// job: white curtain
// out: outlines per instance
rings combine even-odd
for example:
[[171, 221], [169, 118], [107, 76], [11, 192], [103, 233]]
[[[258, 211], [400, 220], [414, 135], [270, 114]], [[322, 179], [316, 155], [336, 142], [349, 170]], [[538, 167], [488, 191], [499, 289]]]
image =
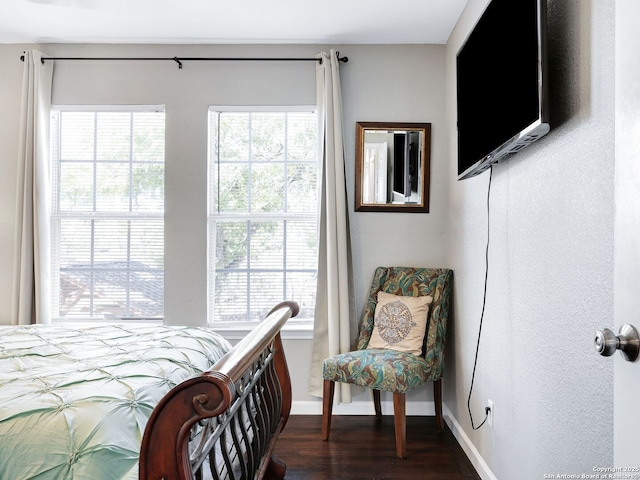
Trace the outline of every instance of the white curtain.
[[[352, 339], [350, 329], [350, 320], [354, 312], [348, 210], [346, 190], [342, 114], [342, 106], [338, 56], [332, 49], [328, 54], [324, 51], [317, 56], [321, 59], [316, 70], [317, 92], [317, 102], [319, 113], [322, 168], [319, 209], [319, 243], [318, 272], [312, 356], [309, 383], [309, 394], [322, 397], [322, 362], [326, 357], [351, 350]], [[350, 385], [340, 383], [335, 391], [334, 402], [351, 402]]]
[[25, 52], [22, 92], [22, 102], [18, 170], [15, 228], [15, 256], [13, 290], [12, 319], [13, 324], [50, 323], [50, 255], [49, 251], [50, 239], [49, 213], [50, 209], [49, 180], [49, 130], [53, 66], [52, 61], [42, 62], [43, 53], [34, 50]]

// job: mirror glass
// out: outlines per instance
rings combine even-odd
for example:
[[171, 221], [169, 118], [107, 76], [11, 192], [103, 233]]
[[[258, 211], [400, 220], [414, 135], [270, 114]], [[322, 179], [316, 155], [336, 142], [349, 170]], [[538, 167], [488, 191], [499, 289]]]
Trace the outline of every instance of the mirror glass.
[[406, 123], [356, 122], [356, 174], [355, 207], [356, 211], [380, 211], [429, 212], [429, 176], [431, 123]]

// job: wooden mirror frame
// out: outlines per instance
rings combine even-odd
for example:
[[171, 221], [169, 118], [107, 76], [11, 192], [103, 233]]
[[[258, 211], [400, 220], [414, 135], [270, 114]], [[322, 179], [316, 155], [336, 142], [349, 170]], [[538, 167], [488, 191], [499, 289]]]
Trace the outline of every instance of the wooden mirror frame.
[[[431, 123], [371, 122], [357, 122], [356, 127], [355, 204], [355, 211], [388, 212], [423, 213], [429, 213], [430, 154], [431, 136]], [[365, 131], [404, 131], [415, 131], [422, 134], [421, 140], [418, 180], [420, 201], [413, 203], [363, 203], [363, 182], [365, 155]]]

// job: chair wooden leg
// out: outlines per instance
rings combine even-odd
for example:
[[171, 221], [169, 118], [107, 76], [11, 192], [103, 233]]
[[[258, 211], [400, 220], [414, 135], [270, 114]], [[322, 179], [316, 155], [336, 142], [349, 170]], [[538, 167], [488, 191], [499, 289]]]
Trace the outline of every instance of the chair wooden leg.
[[434, 398], [436, 421], [436, 427], [438, 432], [442, 432], [443, 428], [442, 402], [442, 381], [443, 380], [439, 379], [434, 382]]
[[406, 455], [406, 399], [404, 394], [394, 393], [393, 397], [394, 411], [394, 419], [396, 443], [396, 449], [398, 458], [404, 458]]
[[381, 406], [381, 395], [380, 390], [374, 389], [372, 389], [375, 413], [376, 417], [380, 418], [382, 417]]
[[322, 440], [328, 440], [330, 431], [332, 412], [333, 401], [335, 386], [335, 382], [328, 380], [324, 380], [323, 389], [323, 397]]

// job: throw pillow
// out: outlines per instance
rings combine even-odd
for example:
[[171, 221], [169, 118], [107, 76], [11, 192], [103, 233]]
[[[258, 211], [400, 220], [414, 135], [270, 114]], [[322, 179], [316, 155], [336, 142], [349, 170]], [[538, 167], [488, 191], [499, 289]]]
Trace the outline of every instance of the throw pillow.
[[429, 307], [433, 299], [429, 296], [399, 296], [383, 292], [379, 292], [377, 296], [377, 303], [374, 315], [374, 325], [368, 348], [380, 348], [391, 349], [416, 355], [421, 355], [427, 321]]

